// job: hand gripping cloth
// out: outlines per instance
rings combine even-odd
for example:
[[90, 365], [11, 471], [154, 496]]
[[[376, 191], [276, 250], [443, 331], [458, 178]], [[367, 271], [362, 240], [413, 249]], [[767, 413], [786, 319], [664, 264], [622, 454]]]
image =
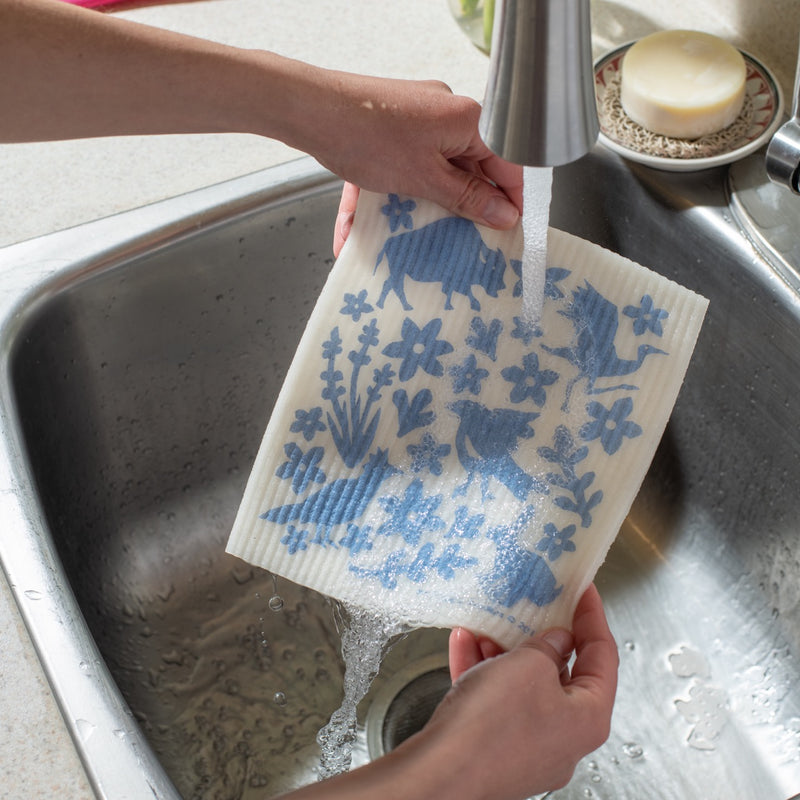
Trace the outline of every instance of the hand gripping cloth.
[[428, 201], [361, 192], [353, 229], [316, 304], [269, 422], [228, 543], [229, 553], [340, 600], [416, 626], [464, 626], [509, 648], [531, 633], [555, 625], [570, 626], [576, 601], [594, 577], [632, 504], [675, 403], [707, 306], [707, 300], [634, 262], [555, 229], [549, 231], [544, 303], [537, 325], [522, 314], [521, 279], [522, 229], [501, 233], [452, 216]]

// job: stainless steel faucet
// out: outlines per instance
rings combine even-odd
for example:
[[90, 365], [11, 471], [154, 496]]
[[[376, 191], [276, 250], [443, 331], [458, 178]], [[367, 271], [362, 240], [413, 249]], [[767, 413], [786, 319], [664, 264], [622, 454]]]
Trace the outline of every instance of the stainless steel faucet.
[[798, 52], [798, 61], [795, 79], [793, 103], [790, 120], [782, 125], [774, 135], [768, 147], [766, 157], [766, 171], [772, 181], [787, 186], [795, 193], [800, 194], [800, 52]]
[[491, 150], [508, 161], [529, 166], [555, 166], [579, 159], [593, 146], [599, 132], [594, 85], [591, 42], [590, 0], [497, 0], [494, 22], [489, 75], [480, 124], [480, 135]]

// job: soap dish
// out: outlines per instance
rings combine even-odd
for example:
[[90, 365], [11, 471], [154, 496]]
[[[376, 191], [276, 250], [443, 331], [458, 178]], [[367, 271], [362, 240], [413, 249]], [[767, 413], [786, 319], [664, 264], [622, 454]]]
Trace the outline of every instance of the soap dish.
[[720, 132], [692, 140], [674, 138], [650, 132], [632, 120], [623, 110], [620, 100], [620, 69], [624, 55], [634, 42], [629, 42], [602, 56], [595, 64], [595, 88], [600, 128], [599, 141], [613, 151], [631, 160], [659, 169], [671, 171], [694, 171], [730, 163], [751, 153], [767, 142], [780, 125], [783, 109], [783, 97], [778, 82], [769, 70], [751, 55], [741, 51], [746, 67], [745, 102], [741, 113], [732, 124]]

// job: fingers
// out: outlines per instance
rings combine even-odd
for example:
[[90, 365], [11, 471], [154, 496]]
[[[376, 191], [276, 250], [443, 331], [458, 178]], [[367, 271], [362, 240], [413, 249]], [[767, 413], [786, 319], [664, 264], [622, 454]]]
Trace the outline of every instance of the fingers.
[[359, 187], [346, 181], [343, 188], [334, 229], [333, 252], [337, 258], [352, 227], [359, 194]]
[[576, 659], [572, 669], [571, 687], [590, 692], [602, 705], [610, 710], [613, 703], [616, 691], [619, 656], [616, 643], [608, 625], [599, 593], [594, 585], [590, 585], [579, 602], [574, 615], [573, 627], [576, 649]]
[[441, 198], [437, 202], [454, 213], [490, 227], [505, 230], [514, 226], [518, 220], [520, 213], [517, 207], [502, 190], [483, 177], [470, 170], [464, 170], [455, 164], [448, 162], [444, 168], [443, 177], [440, 183]]
[[484, 175], [501, 189], [521, 214], [523, 209], [523, 169], [520, 165], [514, 164], [504, 160], [490, 152], [489, 155], [481, 161], [481, 167]]
[[449, 660], [451, 680], [454, 682], [466, 671], [482, 661], [493, 658], [503, 653], [504, 649], [487, 637], [477, 637], [471, 632], [464, 628], [454, 628], [450, 635], [449, 642]]
[[451, 680], [455, 682], [463, 673], [484, 659], [476, 637], [471, 632], [464, 628], [456, 628], [451, 631], [449, 639], [449, 664]]
[[558, 675], [564, 678], [568, 677], [567, 668], [570, 657], [573, 651], [574, 643], [573, 635], [567, 630], [562, 628], [552, 628], [523, 642], [519, 647], [537, 650], [548, 657], [556, 667]]
[[[478, 175], [499, 191], [499, 196], [507, 200], [516, 208], [518, 215], [522, 213], [523, 207], [523, 167], [519, 165], [504, 160], [491, 151], [482, 141], [476, 131], [468, 147], [456, 157], [450, 159], [451, 163], [469, 173]], [[492, 227], [504, 227], [499, 224]]]

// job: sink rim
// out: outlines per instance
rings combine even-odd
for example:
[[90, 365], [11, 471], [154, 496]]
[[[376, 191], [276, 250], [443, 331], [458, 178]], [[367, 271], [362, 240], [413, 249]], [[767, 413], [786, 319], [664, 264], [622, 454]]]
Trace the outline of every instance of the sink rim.
[[[0, 560], [12, 586], [18, 604], [94, 790], [99, 798], [136, 797], [180, 798], [106, 668], [58, 560], [27, 461], [26, 446], [16, 423], [19, 418], [10, 373], [28, 320], [59, 292], [112, 268], [125, 266], [126, 261], [242, 216], [261, 213], [265, 203], [291, 202], [305, 195], [331, 192], [339, 180], [307, 158], [166, 201], [0, 250], [0, 349], [6, 368], [0, 378], [0, 418], [4, 423], [0, 438], [0, 510], [8, 534], [0, 539]], [[754, 254], [752, 262], [738, 265], [770, 288], [770, 295], [800, 321], [800, 298]], [[711, 224], [718, 235], [744, 242], [744, 234], [725, 217], [727, 206], [697, 204], [686, 209], [701, 225]], [[633, 171], [649, 187], [650, 177], [658, 190], [664, 177]], [[22, 548], [22, 565], [15, 569], [6, 552]], [[95, 715], [87, 713], [89, 699], [103, 700]], [[667, 181], [663, 183], [675, 194], [684, 185]], [[83, 638], [77, 639], [75, 630], [82, 630]], [[668, 207], [670, 200], [657, 195]]]
[[0, 249], [0, 498], [0, 515], [5, 533], [0, 539], [0, 562], [31, 640], [91, 785], [98, 798], [138, 797], [177, 800], [181, 797], [159, 761], [120, 692], [90, 632], [59, 559], [37, 493], [20, 427], [20, 418], [11, 381], [11, 364], [17, 340], [27, 320], [53, 296], [99, 272], [119, 267], [144, 251], [151, 252], [235, 218], [240, 218], [263, 208], [330, 191], [342, 181], [309, 157], [305, 157], [189, 193]]

